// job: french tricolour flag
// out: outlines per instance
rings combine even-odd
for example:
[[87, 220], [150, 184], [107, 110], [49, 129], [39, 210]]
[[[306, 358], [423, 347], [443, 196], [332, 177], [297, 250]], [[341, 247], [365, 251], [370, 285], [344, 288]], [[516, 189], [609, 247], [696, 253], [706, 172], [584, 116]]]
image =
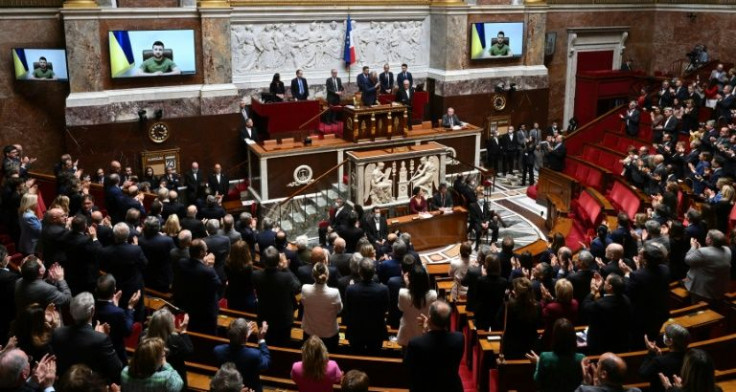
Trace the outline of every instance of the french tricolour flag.
[[344, 50], [344, 60], [347, 68], [348, 67], [355, 63], [357, 60], [356, 50], [353, 41], [352, 24], [350, 16], [348, 14], [346, 25], [346, 32]]

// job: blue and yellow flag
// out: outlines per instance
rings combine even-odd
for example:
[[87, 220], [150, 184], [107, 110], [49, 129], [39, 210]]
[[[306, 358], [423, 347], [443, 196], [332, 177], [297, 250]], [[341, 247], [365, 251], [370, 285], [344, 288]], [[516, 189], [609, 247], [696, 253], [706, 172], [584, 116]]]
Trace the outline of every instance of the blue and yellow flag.
[[109, 34], [110, 60], [112, 76], [115, 77], [125, 73], [134, 65], [134, 59], [131, 45], [128, 33], [127, 31], [111, 31]]
[[13, 49], [12, 52], [16, 79], [25, 79], [28, 71], [28, 67], [26, 58], [25, 53], [23, 49]]
[[471, 38], [471, 58], [475, 58], [482, 57], [484, 50], [486, 47], [484, 28], [484, 23], [474, 23], [472, 27]]

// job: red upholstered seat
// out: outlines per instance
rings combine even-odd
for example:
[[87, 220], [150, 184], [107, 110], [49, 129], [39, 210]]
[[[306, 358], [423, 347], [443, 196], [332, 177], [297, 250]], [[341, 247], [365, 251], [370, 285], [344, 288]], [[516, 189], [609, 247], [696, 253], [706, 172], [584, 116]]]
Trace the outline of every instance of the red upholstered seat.
[[528, 197], [535, 200], [537, 199], [537, 184], [535, 184], [533, 185], [528, 187], [526, 191], [526, 193], [527, 197]]
[[126, 348], [134, 349], [137, 347], [142, 329], [142, 324], [139, 322], [135, 322], [132, 327], [131, 334], [124, 339], [124, 344]]
[[736, 225], [736, 205], [734, 205], [729, 215], [729, 229], [732, 230]]

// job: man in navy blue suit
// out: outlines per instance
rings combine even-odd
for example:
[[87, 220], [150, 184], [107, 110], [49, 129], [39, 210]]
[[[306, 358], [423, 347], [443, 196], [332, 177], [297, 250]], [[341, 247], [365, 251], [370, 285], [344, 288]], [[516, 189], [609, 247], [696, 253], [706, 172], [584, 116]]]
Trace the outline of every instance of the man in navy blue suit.
[[363, 104], [367, 106], [374, 105], [376, 101], [377, 93], [380, 83], [376, 80], [375, 73], [371, 74], [368, 66], [363, 66], [363, 73], [359, 74], [357, 78], [357, 82], [358, 88], [362, 94], [362, 100]]
[[219, 309], [218, 302], [218, 294], [222, 284], [214, 268], [215, 256], [208, 253], [207, 243], [200, 239], [194, 239], [189, 249], [191, 257], [187, 259], [181, 259], [178, 263], [178, 269], [175, 275], [174, 290], [175, 303], [190, 315], [189, 329], [196, 331], [215, 335], [217, 327], [217, 318]]
[[380, 84], [381, 88], [380, 89], [382, 94], [391, 94], [393, 90], [394, 84], [394, 74], [389, 71], [389, 64], [384, 64], [383, 68], [384, 72], [379, 75]]
[[397, 82], [397, 85], [402, 86], [404, 80], [408, 80], [410, 86], [414, 86], [412, 74], [408, 71], [408, 65], [404, 63], [401, 66], [402, 71], [398, 74], [396, 78]]
[[458, 371], [464, 348], [464, 336], [459, 332], [450, 332], [450, 318], [451, 310], [449, 305], [442, 301], [436, 301], [430, 305], [428, 318], [424, 315], [426, 333], [410, 340], [405, 353], [404, 364], [410, 373], [410, 392], [430, 391], [463, 392], [463, 386]]
[[350, 343], [351, 350], [356, 353], [365, 354], [375, 354], [381, 349], [382, 343], [387, 336], [385, 314], [388, 309], [389, 297], [388, 288], [384, 285], [373, 281], [375, 270], [373, 259], [364, 258], [360, 261], [359, 270], [361, 281], [347, 287], [345, 295], [345, 307], [343, 311], [343, 320], [347, 328], [346, 336]]
[[264, 218], [262, 222], [262, 229], [256, 236], [256, 243], [258, 244], [259, 252], [260, 253], [270, 246], [275, 246], [276, 233], [273, 229], [273, 221], [269, 218]]
[[144, 222], [142, 236], [138, 241], [141, 248], [148, 261], [148, 264], [144, 272], [144, 279], [146, 287], [163, 292], [169, 292], [173, 278], [172, 261], [170, 256], [171, 252], [176, 246], [172, 238], [159, 232], [161, 228], [160, 221], [154, 217], [147, 217]]
[[122, 295], [122, 291], [116, 291], [116, 282], [114, 277], [110, 273], [99, 277], [96, 290], [97, 298], [95, 305], [95, 320], [102, 324], [108, 323], [110, 330], [109, 336], [115, 350], [122, 363], [127, 363], [127, 357], [124, 343], [124, 339], [131, 334], [134, 322], [133, 317], [134, 313], [134, 309], [140, 299], [141, 292], [137, 291], [129, 300], [127, 304], [123, 304], [124, 308], [120, 308], [119, 301]]
[[268, 325], [265, 321], [257, 331], [258, 339], [258, 348], [251, 348], [245, 345], [251, 333], [257, 329], [256, 322], [249, 322], [243, 318], [238, 318], [231, 323], [228, 330], [229, 344], [225, 344], [219, 345], [214, 348], [214, 355], [220, 365], [229, 362], [233, 362], [243, 378], [243, 384], [256, 392], [262, 392], [262, 387], [259, 377], [260, 373], [267, 370], [270, 366], [270, 353], [265, 339], [268, 329]]
[[265, 270], [254, 271], [252, 279], [258, 299], [258, 317], [261, 322], [266, 321], [270, 327], [268, 337], [273, 344], [287, 343], [290, 339], [291, 328], [294, 320], [295, 296], [301, 289], [301, 285], [295, 276], [287, 267], [286, 257], [279, 253], [275, 247], [271, 246], [261, 251], [261, 260], [265, 266]]
[[401, 276], [401, 263], [408, 250], [407, 244], [403, 241], [399, 239], [394, 242], [392, 246], [392, 258], [384, 261], [380, 263], [377, 269], [378, 276], [381, 283], [386, 284], [390, 278], [397, 276]]
[[[101, 249], [97, 252], [101, 270], [114, 275], [117, 281], [119, 289], [122, 290], [122, 296], [120, 300], [124, 304], [128, 302], [135, 292], [143, 290], [144, 286], [143, 273], [147, 264], [147, 260], [141, 248], [136, 245], [127, 243], [130, 230], [126, 223], [120, 222], [113, 227], [114, 243], [113, 245]], [[135, 319], [139, 321], [143, 320], [144, 316], [143, 301], [140, 300], [135, 310]]]
[[307, 81], [303, 76], [303, 73], [301, 69], [296, 70], [296, 78], [292, 79], [291, 84], [291, 93], [295, 100], [299, 101], [303, 100], [307, 100], [309, 95], [309, 91]]

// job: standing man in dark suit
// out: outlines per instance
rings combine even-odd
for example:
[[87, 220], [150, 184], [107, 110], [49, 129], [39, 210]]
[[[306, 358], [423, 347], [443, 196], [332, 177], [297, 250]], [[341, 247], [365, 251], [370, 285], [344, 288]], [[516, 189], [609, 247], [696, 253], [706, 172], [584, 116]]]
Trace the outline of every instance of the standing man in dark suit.
[[549, 169], [560, 172], [564, 170], [565, 166], [566, 149], [563, 143], [564, 139], [563, 135], [558, 135], [555, 140], [555, 145], [547, 154], [547, 160]]
[[215, 256], [208, 252], [207, 244], [202, 239], [194, 239], [189, 249], [191, 257], [187, 259], [181, 259], [178, 263], [178, 269], [175, 275], [174, 288], [174, 298], [177, 305], [187, 312], [190, 316], [189, 328], [195, 331], [215, 335], [217, 327], [217, 318], [219, 309], [218, 302], [218, 293], [221, 289], [222, 284], [213, 267], [215, 260]]
[[251, 144], [259, 141], [260, 140], [257, 129], [254, 127], [253, 120], [249, 118], [240, 129], [240, 138], [242, 142], [246, 144]]
[[43, 221], [40, 241], [40, 245], [43, 252], [45, 266], [47, 267], [57, 262], [63, 264], [66, 260], [66, 255], [64, 243], [66, 237], [69, 233], [67, 226], [67, 214], [60, 208], [52, 208], [47, 211], [44, 217]]
[[372, 214], [364, 223], [365, 234], [370, 242], [378, 250], [384, 243], [388, 235], [388, 228], [386, 218], [381, 213], [380, 207], [374, 206], [372, 209]]
[[95, 303], [95, 310], [94, 319], [101, 324], [107, 323], [110, 327], [109, 336], [115, 350], [122, 363], [127, 363], [127, 356], [124, 343], [124, 339], [131, 334], [134, 322], [134, 309], [140, 298], [140, 291], [135, 293], [126, 304], [120, 307], [119, 301], [122, 294], [121, 290], [116, 292], [116, 282], [112, 274], [107, 274], [99, 277], [96, 286], [96, 291], [97, 299]]
[[223, 285], [222, 290], [227, 281], [227, 277], [224, 269], [226, 260], [228, 259], [230, 253], [231, 247], [230, 239], [226, 236], [218, 234], [220, 227], [220, 222], [215, 219], [209, 219], [206, 224], [206, 228], [208, 236], [204, 238], [204, 240], [209, 250], [215, 257], [214, 268]]
[[407, 111], [409, 122], [408, 126], [411, 130], [412, 106], [412, 100], [415, 94], [415, 90], [410, 84], [408, 80], [404, 80], [403, 84], [401, 84], [396, 94], [396, 101], [401, 103], [407, 106]]
[[65, 244], [67, 259], [62, 265], [67, 273], [68, 278], [68, 282], [72, 295], [78, 294], [84, 291], [93, 292], [96, 286], [96, 281], [99, 274], [99, 266], [96, 253], [103, 247], [98, 239], [96, 227], [87, 227], [87, 219], [82, 215], [77, 215], [72, 219], [71, 231], [65, 238]]
[[[341, 81], [341, 78], [338, 77], [338, 71], [335, 69], [331, 69], [331, 77], [326, 80], [327, 102], [330, 106], [335, 106], [340, 104], [341, 98], [344, 92], [344, 88]], [[331, 107], [327, 114], [327, 124], [334, 124], [336, 121], [336, 113]]]
[[296, 72], [296, 78], [292, 79], [290, 88], [292, 96], [295, 100], [299, 101], [306, 100], [309, 96], [309, 92], [307, 80], [303, 76], [303, 72], [300, 68]]
[[198, 162], [194, 161], [191, 165], [191, 170], [185, 173], [184, 178], [187, 189], [186, 188], [187, 196], [187, 202], [190, 204], [194, 204], [198, 196], [200, 185], [205, 183], [205, 179], [204, 174], [200, 172]]
[[[119, 289], [123, 292], [120, 302], [126, 304], [135, 293], [144, 289], [144, 285], [143, 274], [147, 264], [147, 260], [142, 250], [139, 246], [128, 243], [128, 238], [130, 234], [130, 229], [128, 225], [123, 222], [116, 224], [113, 228], [114, 240], [115, 244], [101, 249], [97, 253], [101, 269], [107, 273], [111, 273], [116, 278]], [[142, 321], [145, 317], [143, 305], [144, 301], [140, 301], [136, 307], [135, 318], [138, 321]]]
[[343, 321], [347, 327], [346, 336], [350, 343], [351, 352], [361, 354], [375, 354], [381, 349], [383, 340], [387, 337], [385, 314], [388, 309], [389, 297], [387, 287], [379, 283], [373, 281], [375, 271], [374, 262], [368, 258], [363, 258], [360, 262], [359, 268], [361, 281], [347, 287], [345, 294], [345, 307], [343, 311]]
[[501, 151], [500, 140], [497, 131], [493, 130], [490, 136], [486, 141], [486, 167], [493, 170], [494, 174], [498, 172], [498, 163], [501, 156]]
[[182, 229], [189, 230], [192, 234], [192, 238], [204, 238], [206, 235], [206, 231], [203, 222], [197, 218], [198, 211], [196, 205], [189, 205], [186, 209], [186, 215], [181, 221], [181, 225]]
[[347, 224], [340, 226], [336, 229], [338, 235], [346, 241], [346, 252], [351, 253], [358, 251], [357, 246], [358, 241], [365, 235], [363, 229], [357, 226], [358, 218], [357, 212], [351, 210], [349, 213]]
[[92, 322], [95, 311], [95, 300], [90, 292], [83, 292], [74, 297], [71, 302], [70, 311], [74, 324], [69, 326], [64, 326], [54, 330], [51, 340], [50, 345], [57, 358], [57, 374], [63, 374], [74, 364], [84, 364], [104, 377], [108, 383], [113, 382], [118, 383], [123, 365], [115, 351], [111, 339], [104, 332], [104, 327], [97, 329], [93, 327]]
[[426, 334], [410, 339], [404, 358], [404, 364], [409, 371], [410, 377], [410, 392], [438, 391], [449, 392], [463, 392], [463, 385], [458, 372], [464, 349], [464, 336], [459, 332], [450, 332], [450, 321], [451, 309], [449, 305], [442, 301], [436, 301], [429, 306], [429, 317], [424, 317]]
[[261, 251], [261, 259], [265, 266], [265, 270], [254, 271], [252, 279], [258, 299], [257, 315], [260, 323], [266, 322], [268, 326], [267, 340], [271, 343], [277, 345], [289, 342], [291, 338], [291, 330], [294, 319], [295, 301], [295, 295], [301, 291], [301, 285], [295, 276], [288, 268], [286, 259], [274, 246], [270, 246]]
[[43, 279], [46, 270], [43, 265], [43, 262], [34, 256], [27, 256], [21, 268], [21, 279], [16, 279], [14, 290], [15, 307], [18, 312], [23, 311], [29, 304], [38, 303], [44, 308], [52, 302], [59, 309], [68, 305], [71, 299], [71, 293], [67, 284], [64, 278], [64, 270], [60, 265], [56, 264], [52, 265], [48, 271], [48, 281]]
[[627, 135], [634, 137], [638, 136], [639, 130], [640, 116], [640, 112], [637, 108], [637, 101], [633, 100], [629, 103], [629, 107], [625, 114], [618, 115], [625, 124], [625, 130]]
[[341, 226], [347, 226], [350, 214], [352, 212], [352, 208], [348, 205], [344, 203], [344, 200], [339, 196], [335, 201], [334, 210], [330, 218], [330, 226], [333, 230], [337, 230]]
[[139, 239], [139, 245], [148, 261], [147, 267], [144, 272], [144, 280], [146, 287], [166, 293], [170, 291], [171, 286], [173, 279], [173, 274], [172, 261], [170, 256], [171, 252], [176, 246], [173, 239], [169, 236], [160, 233], [161, 226], [159, 221], [154, 217], [147, 217], [144, 222], [142, 235]]
[[408, 80], [410, 85], [410, 86], [414, 86], [412, 74], [408, 71], [408, 65], [404, 63], [404, 64], [401, 65], [401, 73], [398, 74], [396, 80], [398, 85], [403, 85], [403, 80]]
[[380, 87], [380, 92], [383, 94], [390, 94], [393, 92], [394, 82], [394, 74], [389, 71], [389, 63], [383, 65], [384, 72], [379, 75]]
[[517, 164], [519, 153], [519, 145], [515, 131], [513, 126], [509, 126], [506, 134], [501, 137], [501, 148], [503, 155], [502, 170], [505, 177], [507, 173], [514, 173], [514, 168]]
[[[605, 281], [597, 274], [591, 282], [590, 292], [582, 304], [582, 311], [590, 322], [587, 337], [587, 343], [590, 354], [599, 354], [606, 351], [619, 352], [625, 352], [629, 350], [632, 307], [628, 297], [624, 295], [625, 285], [622, 277], [613, 273], [608, 275]], [[603, 296], [599, 291], [603, 285]]]
[[732, 92], [733, 87], [730, 85], [725, 85], [721, 94], [718, 95], [715, 110], [715, 119], [719, 122], [722, 118], [726, 123], [730, 123], [732, 116], [731, 111], [734, 107], [736, 100]]
[[220, 163], [216, 163], [213, 168], [213, 172], [209, 175], [208, 180], [208, 184], [212, 195], [227, 196], [229, 188], [229, 179], [222, 173], [222, 169]]
[[573, 298], [577, 300], [579, 304], [584, 300], [590, 291], [590, 283], [593, 278], [594, 272], [592, 268], [595, 266], [595, 260], [592, 254], [586, 250], [582, 250], [579, 255], [576, 265], [577, 270], [567, 275], [566, 279], [569, 280], [573, 287]]
[[362, 94], [362, 102], [365, 106], [369, 106], [374, 105], [376, 101], [377, 91], [380, 85], [378, 81], [372, 79], [373, 74], [371, 74], [368, 66], [363, 66], [363, 72], [357, 76], [357, 85], [359, 90]]
[[262, 222], [262, 228], [260, 232], [256, 235], [256, 242], [258, 245], [258, 251], [263, 252], [267, 248], [271, 246], [275, 246], [276, 238], [276, 233], [273, 227], [274, 223], [272, 219], [265, 217]]

